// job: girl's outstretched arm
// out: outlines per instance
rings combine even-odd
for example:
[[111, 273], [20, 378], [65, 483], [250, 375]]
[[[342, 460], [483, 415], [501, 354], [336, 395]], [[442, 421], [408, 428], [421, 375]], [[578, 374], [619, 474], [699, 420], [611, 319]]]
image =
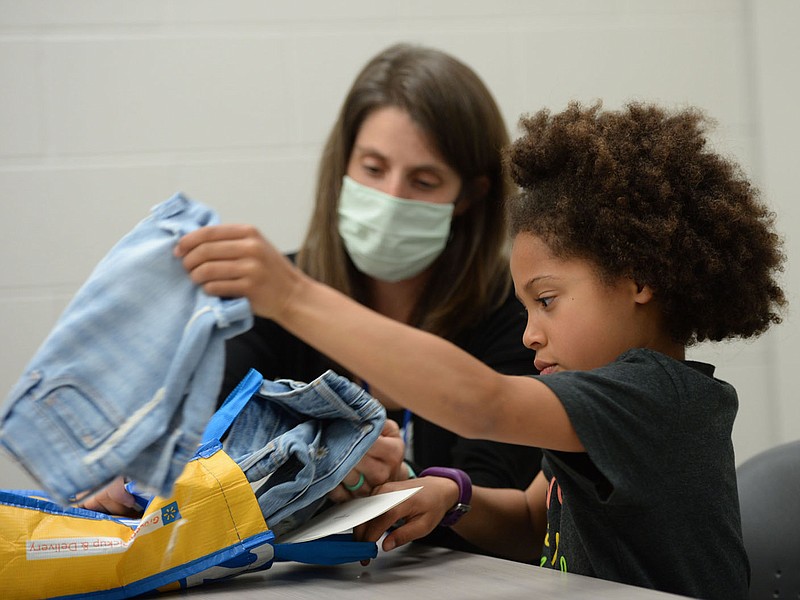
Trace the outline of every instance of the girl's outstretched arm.
[[248, 298], [255, 314], [272, 319], [292, 333], [382, 390], [391, 398], [424, 418], [467, 438], [478, 438], [569, 451], [579, 451], [583, 448], [560, 401], [548, 387], [535, 378], [501, 375], [446, 340], [395, 321], [366, 308], [343, 294], [308, 277], [295, 267], [251, 226], [219, 225], [196, 230], [180, 239], [175, 252], [191, 275], [192, 280], [212, 295]]

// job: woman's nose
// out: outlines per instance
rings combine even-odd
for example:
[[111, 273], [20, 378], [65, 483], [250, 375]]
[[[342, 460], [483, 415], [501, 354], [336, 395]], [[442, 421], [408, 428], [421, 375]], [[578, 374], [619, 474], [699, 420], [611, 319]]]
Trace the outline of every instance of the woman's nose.
[[399, 175], [391, 174], [385, 178], [381, 191], [392, 196], [399, 198], [408, 198], [408, 192], [406, 183], [403, 177]]

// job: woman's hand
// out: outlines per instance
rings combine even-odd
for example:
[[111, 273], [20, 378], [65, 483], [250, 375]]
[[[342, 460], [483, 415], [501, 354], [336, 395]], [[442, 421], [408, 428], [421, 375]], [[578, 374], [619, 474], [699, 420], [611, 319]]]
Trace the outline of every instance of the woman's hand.
[[385, 552], [425, 536], [436, 528], [446, 513], [457, 503], [459, 496], [458, 485], [452, 479], [439, 477], [423, 477], [406, 481], [389, 483], [375, 489], [372, 495], [393, 491], [418, 487], [424, 488], [387, 512], [364, 524], [357, 526], [354, 530], [355, 538], [362, 541], [376, 541], [393, 525], [402, 519], [403, 523], [386, 536], [381, 547]]
[[206, 294], [223, 297], [245, 297], [249, 300], [253, 314], [271, 319], [289, 304], [291, 295], [303, 275], [252, 226], [246, 225], [227, 224], [204, 227], [191, 232], [181, 238], [175, 248], [174, 254], [181, 259], [193, 282], [202, 286]]
[[109, 484], [92, 495], [87, 495], [79, 498], [75, 505], [78, 507], [117, 516], [132, 517], [136, 517], [141, 516], [141, 512], [133, 495], [128, 492], [125, 487], [125, 482], [122, 477], [118, 477]]
[[407, 478], [407, 470], [402, 462], [405, 448], [398, 424], [391, 419], [387, 419], [380, 435], [360, 461], [338, 486], [328, 494], [328, 498], [338, 503], [357, 497], [369, 496], [374, 488], [387, 482]]

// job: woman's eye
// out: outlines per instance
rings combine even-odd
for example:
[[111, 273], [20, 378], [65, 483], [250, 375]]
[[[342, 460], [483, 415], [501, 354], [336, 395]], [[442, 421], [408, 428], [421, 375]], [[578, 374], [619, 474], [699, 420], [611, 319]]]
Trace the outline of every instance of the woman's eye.
[[415, 185], [420, 189], [429, 190], [433, 189], [437, 187], [437, 183], [433, 181], [419, 179], [415, 181]]

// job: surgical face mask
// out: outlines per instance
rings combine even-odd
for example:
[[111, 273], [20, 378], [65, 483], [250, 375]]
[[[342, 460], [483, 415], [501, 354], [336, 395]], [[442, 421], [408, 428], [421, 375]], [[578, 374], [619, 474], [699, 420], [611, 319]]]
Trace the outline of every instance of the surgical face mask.
[[345, 175], [340, 195], [338, 211], [339, 219], [338, 229], [348, 253], [358, 270], [374, 278], [391, 282], [407, 279], [416, 275], [432, 264], [445, 248], [449, 235], [454, 203], [438, 204], [429, 202], [401, 199], [360, 184]]

